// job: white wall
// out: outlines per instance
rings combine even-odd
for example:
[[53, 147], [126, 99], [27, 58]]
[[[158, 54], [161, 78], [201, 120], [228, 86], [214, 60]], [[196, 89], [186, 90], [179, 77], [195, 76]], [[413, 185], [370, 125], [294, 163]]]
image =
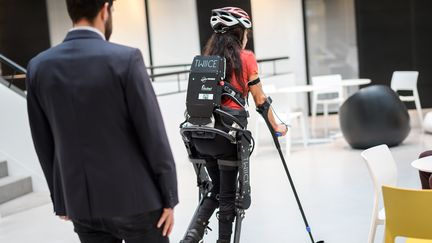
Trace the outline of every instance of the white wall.
[[[150, 23], [152, 47], [154, 65], [176, 64], [181, 63], [187, 63], [191, 61], [192, 57], [200, 52], [198, 27], [195, 0], [148, 0], [150, 15]], [[117, 43], [139, 48], [142, 51], [146, 64], [149, 65], [149, 56], [147, 32], [147, 27], [144, 2], [143, 0], [123, 0], [114, 2], [113, 25], [114, 29], [111, 41]], [[47, 0], [48, 14], [51, 38], [51, 46], [56, 45], [62, 42], [66, 33], [72, 25], [67, 12], [65, 1], [53, 0]]]
[[[301, 0], [251, 0], [253, 15], [255, 51], [258, 58], [265, 58], [281, 56], [289, 56], [291, 60], [278, 62], [277, 71], [289, 71], [294, 72], [298, 83], [306, 83], [305, 67], [302, 11]], [[160, 65], [184, 63], [189, 63], [196, 54], [200, 53], [199, 34], [196, 9], [196, 0], [148, 0], [152, 49], [154, 65]], [[139, 48], [143, 53], [146, 63], [149, 64], [149, 55], [144, 0], [123, 0], [114, 2], [114, 31], [111, 41]], [[49, 21], [52, 45], [60, 43], [71, 26], [64, 1], [54, 0], [47, 0]], [[272, 69], [271, 64], [266, 64], [261, 67], [265, 73]]]
[[158, 100], [163, 117], [165, 126], [167, 132], [171, 147], [176, 163], [182, 163], [187, 162], [188, 166], [190, 162], [188, 159], [187, 152], [185, 148], [184, 143], [181, 137], [180, 132], [179, 125], [185, 120], [184, 116], [184, 112], [186, 108], [186, 93], [177, 94], [166, 96], [158, 97]]
[[[253, 20], [253, 32], [255, 48], [255, 53], [258, 59], [283, 56], [290, 56], [289, 61], [282, 61], [278, 63], [277, 70], [292, 72], [295, 76], [288, 76], [292, 79], [286, 79], [286, 85], [301, 84], [306, 84], [305, 51], [303, 26], [302, 7], [301, 0], [251, 0]], [[299, 107], [307, 112], [307, 101], [305, 95], [293, 95], [289, 101], [289, 106], [294, 107]], [[278, 79], [277, 83], [280, 85], [285, 82]], [[265, 68], [271, 68], [268, 63]], [[262, 84], [266, 83], [265, 77]], [[292, 78], [296, 79], [293, 82]]]
[[282, 56], [290, 56], [290, 62], [279, 62], [284, 65], [280, 70], [289, 71], [294, 72], [300, 83], [304, 83], [306, 78], [305, 65], [304, 37], [301, 0], [268, 0], [264, 1], [258, 0], [251, 0], [253, 19], [253, 32], [255, 47], [255, 51], [257, 58], [266, 58]]
[[9, 175], [28, 175], [32, 176], [32, 179], [34, 191], [43, 191], [48, 190], [33, 144], [29, 125], [25, 98], [17, 94], [0, 83], [0, 157], [8, 160]]
[[195, 0], [149, 0], [151, 38], [152, 44], [154, 65], [188, 63], [192, 62], [194, 56], [200, 53], [199, 34]]
[[[144, 0], [122, 0], [115, 2], [113, 14], [113, 33], [110, 41], [112, 42], [139, 48], [143, 54], [146, 63], [149, 64], [149, 58], [146, 22]], [[72, 28], [72, 23], [67, 12], [66, 4], [64, 0], [47, 0], [48, 17], [51, 39], [51, 45], [53, 46], [62, 42], [68, 30]]]
[[149, 66], [149, 53], [148, 49], [147, 28], [145, 13], [145, 8], [143, 0], [123, 0], [119, 1], [115, 1], [114, 5], [113, 20], [113, 32], [112, 36], [110, 40], [112, 42], [130, 46], [135, 47], [140, 49], [144, 57], [145, 63]]
[[52, 0], [46, 0], [48, 13], [48, 20], [50, 33], [51, 45], [52, 47], [61, 43], [65, 37], [67, 31], [72, 27], [72, 23], [67, 12], [66, 5], [66, 1]]

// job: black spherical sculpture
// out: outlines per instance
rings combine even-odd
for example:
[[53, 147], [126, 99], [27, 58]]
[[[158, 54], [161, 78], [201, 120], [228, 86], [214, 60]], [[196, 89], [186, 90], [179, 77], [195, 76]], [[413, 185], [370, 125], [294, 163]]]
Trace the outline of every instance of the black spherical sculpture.
[[394, 91], [387, 86], [381, 85], [374, 85], [362, 89], [347, 99], [340, 108], [339, 115], [340, 125], [345, 138], [352, 148], [359, 149], [365, 149], [382, 144], [387, 144], [389, 147], [398, 145], [408, 136], [410, 129], [410, 119], [407, 109]]

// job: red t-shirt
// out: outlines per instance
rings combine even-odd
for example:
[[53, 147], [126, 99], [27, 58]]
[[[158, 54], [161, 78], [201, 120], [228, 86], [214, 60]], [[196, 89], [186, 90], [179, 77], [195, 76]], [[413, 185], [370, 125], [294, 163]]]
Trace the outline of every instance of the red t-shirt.
[[[255, 55], [252, 51], [246, 50], [242, 50], [240, 53], [240, 58], [242, 62], [243, 73], [242, 78], [244, 80], [238, 80], [233, 72], [231, 75], [231, 80], [230, 84], [244, 95], [241, 96], [246, 97], [249, 91], [248, 82], [253, 80], [248, 80], [250, 76], [257, 75], [258, 73], [258, 66]], [[229, 97], [224, 97], [222, 100], [222, 105], [234, 109], [241, 109], [241, 106], [239, 105]], [[246, 90], [243, 89], [244, 86]], [[243, 83], [242, 87], [241, 83]]]

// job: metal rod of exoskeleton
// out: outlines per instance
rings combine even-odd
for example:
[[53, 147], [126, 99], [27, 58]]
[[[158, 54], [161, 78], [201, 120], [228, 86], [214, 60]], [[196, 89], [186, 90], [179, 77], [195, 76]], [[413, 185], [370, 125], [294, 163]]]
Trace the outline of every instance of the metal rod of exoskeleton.
[[199, 203], [195, 211], [189, 224], [185, 234], [184, 233], [183, 239], [185, 238], [189, 230], [190, 229], [191, 229], [194, 224], [200, 208], [204, 200], [206, 195], [210, 192], [210, 188], [206, 188], [203, 184], [209, 181], [208, 175], [204, 170], [204, 165], [202, 164], [200, 165], [194, 164], [194, 169], [196, 173], [198, 182], [199, 190], [199, 196], [198, 194], [199, 199]]
[[195, 211], [189, 224], [185, 234], [184, 234], [183, 238], [184, 240], [189, 230], [190, 229], [191, 229], [195, 222], [195, 220], [198, 214], [201, 204], [203, 203], [204, 198], [203, 196], [200, 200], [198, 205]]
[[238, 243], [240, 242], [241, 228], [242, 223], [244, 216], [244, 210], [240, 209], [237, 209], [236, 216], [235, 232], [234, 235], [234, 243]]
[[[309, 225], [302, 206], [291, 176], [289, 170], [282, 152], [280, 144], [277, 135], [270, 122], [268, 119], [268, 113], [264, 113], [260, 114], [262, 115], [272, 135], [274, 142], [279, 154], [290, 184], [292, 190], [294, 194], [297, 204], [299, 208], [308, 233], [312, 243], [315, 243], [315, 242], [312, 235], [311, 229]], [[324, 243], [324, 241], [318, 241], [317, 243]]]

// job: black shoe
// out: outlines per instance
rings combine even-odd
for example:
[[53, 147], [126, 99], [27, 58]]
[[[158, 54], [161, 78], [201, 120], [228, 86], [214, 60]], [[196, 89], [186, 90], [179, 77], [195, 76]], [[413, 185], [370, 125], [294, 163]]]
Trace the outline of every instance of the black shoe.
[[200, 234], [197, 229], [192, 229], [188, 231], [184, 239], [179, 242], [181, 243], [202, 243], [203, 241], [203, 234]]
[[212, 215], [214, 211], [218, 206], [218, 202], [216, 198], [205, 198], [205, 199], [199, 209], [196, 220], [191, 228], [189, 228], [184, 239], [179, 242], [182, 243], [200, 243], [204, 241], [202, 239], [207, 228], [211, 230], [208, 226], [209, 222], [208, 221]]
[[228, 240], [217, 240], [217, 243], [230, 243], [230, 241]]
[[205, 233], [207, 228], [208, 222], [199, 223], [199, 220], [192, 228], [188, 230], [184, 239], [179, 242], [182, 243], [199, 243], [203, 242], [203, 238], [204, 234]]

